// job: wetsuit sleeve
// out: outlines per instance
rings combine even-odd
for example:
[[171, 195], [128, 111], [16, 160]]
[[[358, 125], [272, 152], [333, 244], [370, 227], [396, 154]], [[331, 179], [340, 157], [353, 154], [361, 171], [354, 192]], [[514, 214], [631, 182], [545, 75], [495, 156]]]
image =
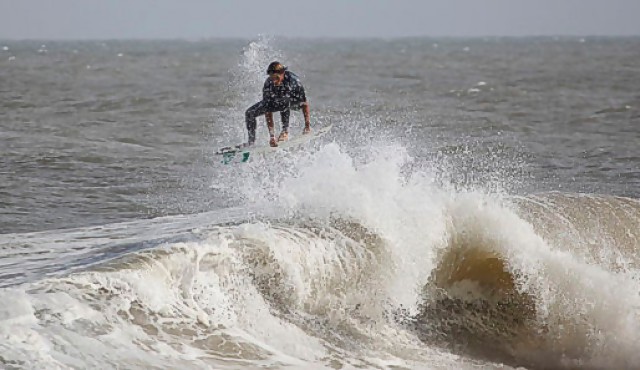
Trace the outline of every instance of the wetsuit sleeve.
[[267, 78], [263, 86], [263, 95], [262, 100], [264, 101], [268, 101], [270, 98], [272, 94], [271, 93], [271, 89], [270, 80], [271, 79]]
[[306, 102], [306, 95], [304, 87], [300, 81], [297, 77], [294, 81], [291, 92], [292, 100], [302, 103], [302, 102]]

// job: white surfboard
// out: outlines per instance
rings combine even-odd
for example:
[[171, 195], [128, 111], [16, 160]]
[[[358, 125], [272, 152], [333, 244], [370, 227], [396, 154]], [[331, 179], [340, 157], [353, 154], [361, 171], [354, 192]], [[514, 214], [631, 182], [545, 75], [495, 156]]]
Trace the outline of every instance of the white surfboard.
[[305, 143], [323, 136], [331, 129], [332, 125], [329, 125], [313, 131], [308, 134], [301, 134], [286, 141], [280, 142], [278, 143], [278, 147], [264, 146], [246, 146], [246, 144], [241, 144], [229, 147], [224, 147], [217, 150], [214, 154], [222, 156], [222, 163], [227, 164], [234, 162], [247, 162], [251, 156], [254, 156], [258, 154], [266, 154], [285, 149], [301, 145]]

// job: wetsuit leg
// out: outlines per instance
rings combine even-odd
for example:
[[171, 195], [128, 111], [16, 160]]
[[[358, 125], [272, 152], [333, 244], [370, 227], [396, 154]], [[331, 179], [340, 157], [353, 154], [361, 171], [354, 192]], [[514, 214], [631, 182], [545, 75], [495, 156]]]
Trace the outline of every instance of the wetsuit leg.
[[263, 101], [261, 101], [248, 108], [245, 114], [246, 127], [248, 131], [248, 143], [254, 143], [256, 138], [256, 130], [257, 122], [256, 118], [264, 114], [269, 111], [267, 104]]
[[282, 131], [284, 132], [288, 132], [289, 124], [290, 113], [290, 109], [288, 108], [285, 109], [280, 111], [282, 127]]

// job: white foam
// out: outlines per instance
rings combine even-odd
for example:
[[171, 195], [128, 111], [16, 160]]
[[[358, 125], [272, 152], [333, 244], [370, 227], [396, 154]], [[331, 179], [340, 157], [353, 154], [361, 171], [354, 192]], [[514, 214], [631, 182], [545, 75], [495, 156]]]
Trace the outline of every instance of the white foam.
[[[401, 173], [403, 167], [410, 159], [401, 147], [395, 146], [380, 147], [372, 153], [367, 162], [358, 164], [336, 144], [328, 144], [317, 152], [296, 161], [290, 176], [282, 175], [271, 182], [245, 182], [245, 191], [250, 195], [259, 192], [273, 195], [259, 199], [251, 199], [276, 214], [286, 214], [292, 210], [317, 221], [328, 220], [332, 217], [353, 219], [391, 241], [393, 259], [389, 268], [398, 269], [387, 288], [395, 291], [389, 296], [407, 307], [415, 307], [419, 286], [425, 282], [433, 255], [443, 242], [445, 221], [440, 215], [443, 201], [441, 192], [433, 186], [433, 177], [423, 174], [407, 179]], [[424, 222], [428, 222], [428, 227], [424, 227]]]
[[130, 368], [170, 367], [202, 368], [218, 362], [210, 362], [207, 348], [194, 344], [196, 340], [224, 335], [229, 344], [237, 343], [274, 363], [300, 364], [302, 360], [315, 361], [325, 348], [297, 327], [272, 316], [269, 307], [242, 271], [244, 268], [236, 251], [226, 244], [230, 234], [213, 236], [208, 242], [192, 244], [178, 243], [168, 248], [164, 256], [134, 262], [131, 268], [78, 274], [69, 278], [44, 281], [22, 289], [0, 290], [0, 296], [13, 302], [0, 312], [0, 332], [7, 338], [1, 345], [4, 360], [20, 361], [40, 368], [101, 367], [111, 363]]
[[[634, 292], [633, 274], [618, 275], [550, 243], [537, 234], [533, 226], [519, 217], [499, 197], [486, 195], [482, 192], [463, 193], [446, 191], [436, 186], [431, 175], [418, 171], [407, 176], [401, 170], [411, 159], [401, 147], [393, 145], [385, 146], [370, 145], [367, 159], [359, 163], [334, 143], [323, 146], [317, 151], [296, 159], [293, 167], [266, 181], [263, 175], [257, 182], [247, 181], [244, 190], [252, 194], [261, 194], [250, 201], [272, 210], [272, 215], [295, 214], [319, 221], [336, 217], [356, 220], [388, 241], [388, 283], [385, 287], [387, 296], [397, 304], [411, 309], [419, 299], [418, 290], [427, 280], [439, 250], [447, 246], [450, 234], [463, 235], [480, 240], [504, 256], [512, 273], [519, 278], [518, 289], [537, 297], [539, 319], [559, 329], [558, 322], [571, 321], [573, 316], [586, 315], [585, 321], [574, 328], [567, 349], [577, 353], [584, 342], [594, 343], [582, 360], [595, 364], [608, 362], [623, 366], [636, 357], [634, 349], [639, 345], [638, 326], [632, 325], [640, 300]], [[593, 329], [598, 331], [600, 339], [593, 337]]]

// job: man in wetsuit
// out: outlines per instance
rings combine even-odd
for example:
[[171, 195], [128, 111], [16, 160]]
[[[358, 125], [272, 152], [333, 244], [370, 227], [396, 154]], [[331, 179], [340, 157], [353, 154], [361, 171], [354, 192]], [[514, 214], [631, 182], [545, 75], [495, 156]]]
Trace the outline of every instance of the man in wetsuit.
[[[302, 110], [304, 115], [305, 127], [302, 134], [307, 134], [311, 132], [309, 106], [306, 97], [304, 88], [298, 77], [278, 61], [275, 61], [269, 64], [267, 71], [268, 77], [263, 86], [263, 100], [248, 108], [245, 115], [248, 134], [248, 141], [247, 145], [252, 145], [255, 143], [257, 122], [256, 118], [261, 115], [265, 115], [270, 136], [270, 146], [277, 147], [279, 141], [286, 141], [288, 137], [290, 110]], [[277, 140], [275, 136], [273, 116], [273, 112], [280, 112], [282, 126], [282, 130]]]

